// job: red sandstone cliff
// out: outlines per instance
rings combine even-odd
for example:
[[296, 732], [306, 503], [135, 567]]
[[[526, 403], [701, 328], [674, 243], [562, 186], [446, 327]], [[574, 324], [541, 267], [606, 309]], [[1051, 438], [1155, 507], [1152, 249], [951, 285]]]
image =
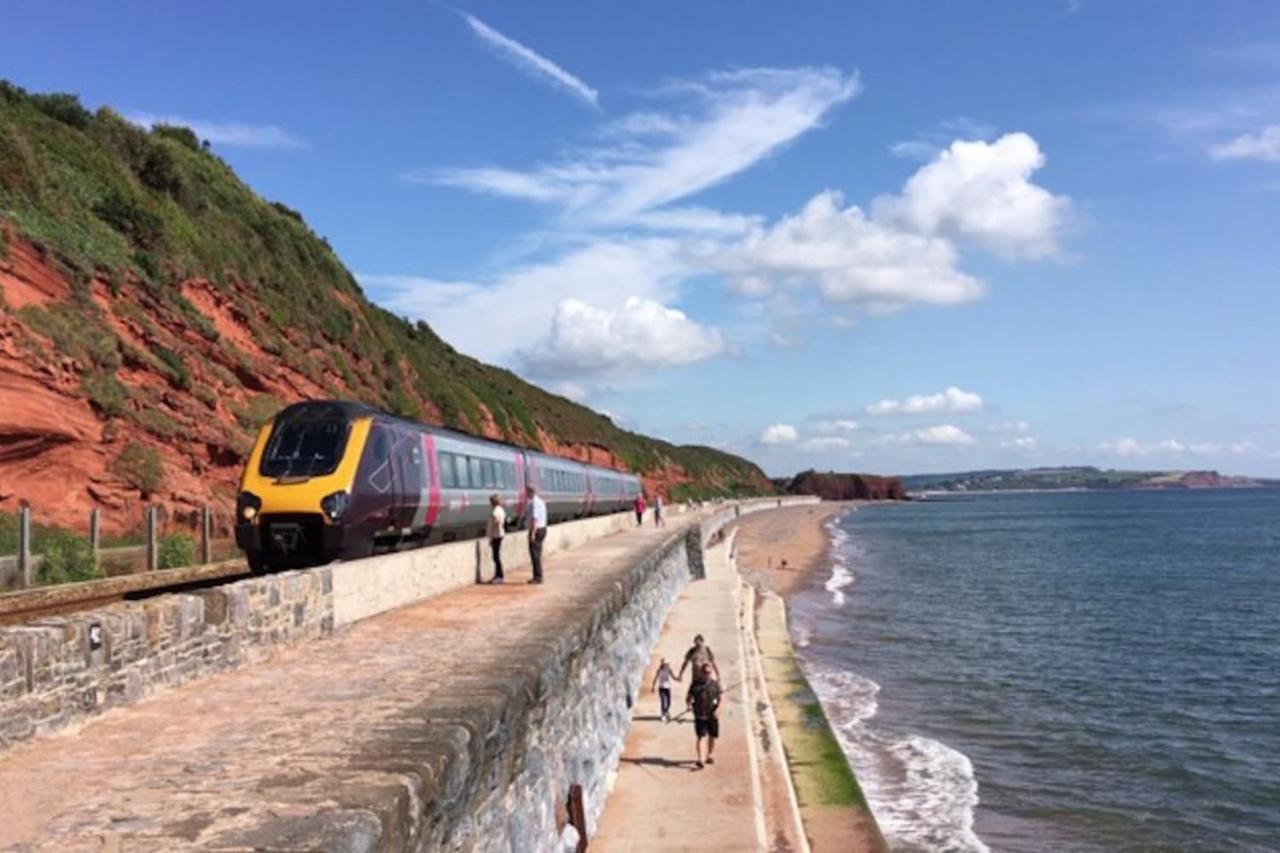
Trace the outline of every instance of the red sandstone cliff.
[[818, 496], [828, 500], [905, 500], [908, 495], [898, 478], [865, 474], [845, 473], [821, 473], [810, 470], [795, 475], [784, 489], [790, 494]]

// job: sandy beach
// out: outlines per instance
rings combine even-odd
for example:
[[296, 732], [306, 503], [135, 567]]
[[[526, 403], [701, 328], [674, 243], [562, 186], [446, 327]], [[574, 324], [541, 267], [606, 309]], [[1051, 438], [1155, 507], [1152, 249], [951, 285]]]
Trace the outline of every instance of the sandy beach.
[[833, 502], [809, 506], [787, 507], [746, 517], [738, 523], [735, 544], [738, 568], [744, 579], [762, 590], [772, 591], [785, 598], [801, 587], [812, 571], [825, 566], [830, 543], [824, 526], [828, 520], [854, 506], [856, 502]]
[[755, 586], [755, 639], [807, 839], [814, 851], [884, 851], [887, 847], [853, 773], [798, 662], [787, 631], [786, 597], [802, 588], [813, 573], [827, 565], [830, 542], [824, 525], [833, 517], [848, 510], [852, 504], [846, 502], [787, 508], [750, 516], [737, 523], [734, 544], [736, 566], [744, 581]]

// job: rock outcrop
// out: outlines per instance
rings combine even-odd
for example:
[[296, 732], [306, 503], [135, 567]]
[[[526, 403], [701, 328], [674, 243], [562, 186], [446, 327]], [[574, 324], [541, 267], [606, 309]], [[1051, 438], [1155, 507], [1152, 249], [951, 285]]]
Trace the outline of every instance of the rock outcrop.
[[788, 494], [817, 496], [829, 500], [904, 500], [908, 498], [899, 478], [866, 474], [848, 473], [821, 473], [810, 470], [796, 475], [786, 485], [785, 490]]

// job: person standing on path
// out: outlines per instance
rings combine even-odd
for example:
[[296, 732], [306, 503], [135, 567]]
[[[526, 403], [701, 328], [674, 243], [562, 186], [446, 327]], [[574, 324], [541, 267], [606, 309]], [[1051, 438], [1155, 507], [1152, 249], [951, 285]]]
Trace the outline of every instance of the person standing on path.
[[687, 707], [693, 711], [696, 741], [696, 767], [700, 769], [704, 766], [702, 749], [703, 737], [707, 739], [705, 764], [714, 764], [713, 752], [715, 743], [719, 735], [718, 726], [718, 709], [720, 702], [720, 689], [718, 681], [714, 678], [712, 663], [703, 663], [701, 670], [701, 680], [695, 681], [691, 687], [687, 700]]
[[706, 644], [703, 635], [699, 634], [693, 639], [693, 644], [686, 653], [677, 680], [681, 680], [686, 668], [692, 665], [691, 682], [694, 686], [705, 678], [703, 671], [713, 671], [716, 679], [720, 677], [713, 653]]
[[542, 552], [547, 530], [547, 510], [545, 502], [538, 493], [534, 486], [530, 485], [525, 489], [529, 500], [528, 516], [529, 520], [528, 531], [528, 539], [533, 575], [529, 582], [533, 584], [543, 584]]
[[655, 674], [653, 685], [659, 695], [661, 716], [664, 722], [668, 722], [670, 718], [671, 694], [671, 682], [675, 677], [671, 666], [665, 658], [661, 658], [659, 666]]
[[655, 526], [665, 526], [665, 522], [663, 514], [664, 510], [664, 503], [661, 493], [656, 493], [654, 501]]
[[488, 522], [488, 534], [494, 568], [494, 576], [490, 582], [494, 584], [504, 584], [504, 574], [501, 559], [501, 550], [505, 533], [506, 513], [501, 503], [500, 495], [495, 493], [490, 496], [491, 513]]
[[646, 507], [645, 499], [642, 493], [637, 496], [634, 505], [634, 509], [636, 516], [637, 526], [642, 526], [643, 522], [643, 517]]

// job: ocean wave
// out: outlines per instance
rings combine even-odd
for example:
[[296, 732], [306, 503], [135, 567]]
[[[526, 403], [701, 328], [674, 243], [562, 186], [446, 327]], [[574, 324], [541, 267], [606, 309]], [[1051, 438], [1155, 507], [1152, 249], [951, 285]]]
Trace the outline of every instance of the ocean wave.
[[830, 543], [831, 574], [823, 587], [831, 594], [833, 604], [837, 607], [843, 607], [846, 601], [844, 590], [855, 582], [856, 576], [847, 563], [845, 554], [851, 550], [852, 544], [851, 537], [836, 522], [845, 515], [840, 515], [832, 519], [825, 525]]
[[956, 851], [960, 853], [989, 853], [989, 849], [973, 831], [974, 814], [978, 803], [978, 787], [972, 764], [967, 756], [939, 741], [917, 735], [895, 735], [870, 724], [878, 709], [877, 696], [881, 687], [875, 682], [852, 671], [805, 664], [806, 672], [840, 743], [855, 770], [886, 841], [893, 851]]

